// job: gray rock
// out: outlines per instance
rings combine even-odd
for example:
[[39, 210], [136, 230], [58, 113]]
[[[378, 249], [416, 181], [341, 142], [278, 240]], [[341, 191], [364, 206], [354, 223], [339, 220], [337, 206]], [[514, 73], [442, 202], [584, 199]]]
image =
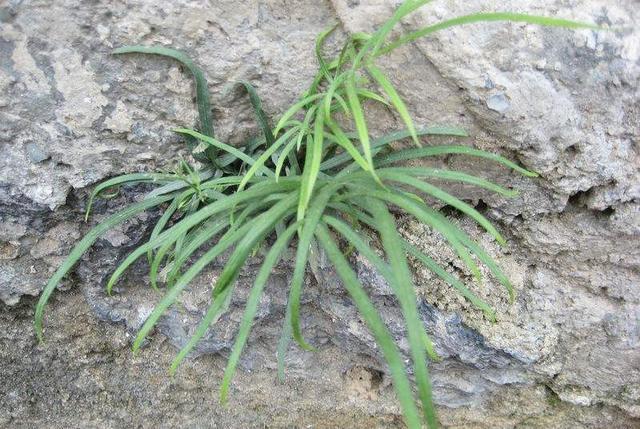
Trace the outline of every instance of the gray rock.
[[[221, 267], [211, 266], [165, 317], [139, 358], [131, 355], [128, 345], [159, 296], [148, 288], [145, 263], [136, 264], [111, 298], [103, 293], [104, 282], [114, 265], [146, 235], [157, 212], [139, 216], [98, 241], [57, 293], [51, 305], [45, 347], [34, 346], [31, 322], [33, 300], [80, 236], [90, 228], [81, 221], [88, 191], [100, 180], [126, 172], [168, 169], [186, 151], [183, 141], [168, 130], [196, 124], [191, 79], [176, 63], [158, 58], [109, 55], [112, 48], [126, 44], [161, 44], [185, 50], [202, 66], [209, 80], [217, 136], [236, 145], [259, 130], [246, 98], [232, 89], [232, 81], [249, 80], [263, 97], [267, 114], [278, 115], [303, 91], [315, 72], [314, 36], [337, 20], [341, 25], [329, 50], [348, 32], [369, 31], [391, 14], [397, 2], [248, 2], [143, 1], [134, 8], [112, 3], [46, 0], [39, 3], [12, 1], [0, 7], [0, 354], [0, 426], [158, 426], [229, 427], [272, 426], [397, 427], [399, 410], [375, 342], [322, 255], [306, 280], [303, 307], [304, 336], [321, 350], [316, 355], [291, 346], [286, 359], [291, 379], [283, 386], [274, 383], [274, 356], [287, 298], [291, 256], [274, 271], [260, 306], [238, 376], [235, 409], [221, 409], [211, 395], [233, 341], [259, 257], [243, 273], [229, 311], [208, 334], [176, 380], [166, 378], [166, 367], [209, 305], [209, 286]], [[627, 28], [624, 32], [567, 31], [520, 24], [477, 24], [444, 31], [400, 49], [378, 62], [397, 85], [418, 124], [463, 124], [472, 136], [461, 143], [506, 155], [540, 174], [537, 180], [522, 179], [492, 164], [454, 156], [440, 162], [442, 168], [460, 168], [522, 190], [521, 196], [508, 200], [464, 186], [452, 185], [450, 190], [481, 209], [510, 241], [508, 247], [499, 247], [472, 222], [451, 216], [475, 239], [482, 243], [513, 281], [518, 293], [514, 304], [490, 276], [477, 285], [439, 235], [407, 218], [400, 218], [399, 230], [498, 310], [495, 325], [439, 279], [412, 261], [423, 320], [442, 361], [429, 364], [442, 425], [464, 427], [633, 427], [638, 425], [640, 389], [640, 162], [637, 143], [640, 132], [640, 41], [638, 8], [632, 0], [613, 3], [603, 0], [519, 1], [475, 0], [464, 2], [433, 2], [405, 20], [395, 35], [440, 19], [482, 10], [525, 11]], [[359, 275], [405, 354], [407, 347], [401, 314], [389, 287], [363, 258], [352, 258]], [[98, 202], [91, 224], [143, 195], [143, 188], [125, 189], [116, 199]], [[372, 112], [373, 133], [403, 126], [401, 121], [384, 111]]]
[[511, 105], [506, 95], [502, 93], [498, 93], [490, 96], [486, 102], [488, 108], [495, 111], [499, 113], [504, 113], [509, 109]]

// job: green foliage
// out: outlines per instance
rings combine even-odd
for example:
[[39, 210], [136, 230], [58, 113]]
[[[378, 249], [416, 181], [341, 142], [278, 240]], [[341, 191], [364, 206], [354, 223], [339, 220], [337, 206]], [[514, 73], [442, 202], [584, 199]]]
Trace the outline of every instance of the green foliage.
[[[319, 69], [308, 90], [271, 126], [256, 90], [247, 82], [240, 83], [248, 95], [262, 133], [239, 148], [221, 142], [214, 137], [206, 79], [200, 69], [185, 54], [167, 48], [134, 46], [114, 50], [115, 54], [134, 53], [162, 55], [182, 62], [194, 75], [201, 131], [182, 128], [173, 130], [191, 140], [193, 157], [201, 163], [196, 169], [182, 160], [176, 172], [130, 174], [110, 179], [97, 186], [87, 203], [87, 217], [95, 197], [109, 197], [119, 186], [145, 182], [158, 185], [145, 198], [103, 221], [82, 239], [47, 284], [36, 307], [35, 330], [41, 342], [43, 310], [53, 290], [83, 254], [105, 231], [151, 207], [165, 207], [147, 242], [140, 245], [118, 265], [107, 284], [108, 294], [121, 276], [138, 259], [146, 254], [150, 265], [150, 284], [155, 288], [164, 283], [163, 296], [138, 333], [132, 348], [137, 351], [167, 309], [174, 305], [190, 282], [227, 249], [232, 254], [212, 288], [211, 304], [188, 344], [179, 352], [171, 367], [172, 374], [213, 323], [227, 310], [237, 278], [248, 257], [261, 247], [269, 248], [249, 296], [237, 336], [222, 383], [220, 398], [225, 402], [242, 349], [246, 344], [261, 295], [271, 272], [296, 235], [296, 254], [283, 333], [278, 346], [278, 372], [282, 376], [286, 351], [291, 337], [304, 349], [314, 350], [304, 339], [300, 322], [300, 303], [307, 266], [313, 262], [320, 248], [324, 250], [375, 338], [387, 362], [408, 427], [437, 426], [428, 373], [427, 358], [438, 359], [417, 311], [417, 300], [407, 258], [408, 254], [460, 293], [490, 320], [495, 322], [495, 311], [459, 280], [401, 236], [389, 209], [393, 206], [439, 232], [478, 280], [482, 279], [478, 264], [484, 264], [513, 300], [514, 289], [492, 258], [463, 231], [422, 199], [423, 194], [455, 208], [475, 221], [501, 244], [505, 241], [490, 221], [472, 207], [427, 180], [431, 179], [467, 183], [512, 198], [517, 192], [464, 172], [415, 166], [401, 167], [398, 162], [452, 154], [484, 158], [532, 178], [537, 175], [497, 155], [460, 145], [422, 146], [423, 136], [464, 137], [467, 132], [457, 127], [417, 127], [391, 79], [374, 63], [378, 57], [416, 39], [453, 26], [486, 21], [515, 21], [571, 28], [597, 28], [591, 25], [562, 20], [511, 13], [484, 13], [460, 17], [422, 28], [390, 42], [386, 38], [399, 21], [429, 1], [405, 1], [388, 22], [372, 35], [352, 34], [336, 58], [326, 58], [322, 48], [335, 26], [320, 34], [315, 47]], [[368, 259], [392, 287], [405, 321], [416, 390], [412, 389], [402, 357], [393, 338], [355, 274], [341, 243]], [[384, 103], [395, 110], [407, 129], [371, 139], [366, 116], [367, 103]], [[380, 257], [364, 238], [366, 232], [377, 236], [384, 252]], [[390, 144], [409, 138], [418, 147], [396, 150]], [[198, 249], [207, 250], [196, 258]]]

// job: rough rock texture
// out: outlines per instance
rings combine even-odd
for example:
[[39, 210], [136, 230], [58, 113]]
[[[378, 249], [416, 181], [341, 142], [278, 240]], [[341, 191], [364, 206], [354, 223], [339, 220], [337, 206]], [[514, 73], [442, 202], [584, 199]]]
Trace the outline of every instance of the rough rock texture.
[[[147, 315], [158, 296], [147, 289], [144, 264], [137, 265], [112, 299], [102, 294], [103, 280], [118, 259], [148, 232], [148, 223], [157, 213], [144, 214], [103, 237], [56, 294], [47, 316], [46, 345], [36, 346], [31, 327], [33, 298], [88, 226], [80, 221], [88, 190], [99, 180], [124, 172], [168, 168], [184, 151], [183, 143], [169, 129], [196, 122], [190, 78], [173, 62], [155, 57], [110, 57], [110, 49], [121, 45], [158, 43], [185, 50], [203, 67], [209, 80], [218, 137], [236, 144], [257, 130], [245, 97], [233, 89], [233, 81], [250, 80], [263, 96], [266, 110], [276, 116], [307, 86], [316, 67], [313, 50], [315, 35], [334, 21], [341, 24], [338, 40], [347, 32], [371, 30], [392, 13], [395, 1], [204, 2], [189, 1], [83, 2], [76, 0], [9, 1], [0, 3], [0, 301], [0, 427], [140, 426], [235, 427], [396, 427], [401, 425], [396, 401], [372, 339], [329, 267], [322, 264], [307, 280], [304, 311], [305, 333], [321, 352], [308, 354], [292, 347], [288, 355], [289, 378], [283, 386], [274, 381], [274, 349], [282, 319], [289, 265], [285, 259], [271, 280], [227, 408], [219, 406], [214, 396], [254, 268], [248, 266], [231, 309], [173, 381], [165, 375], [176, 346], [184, 342], [207, 301], [207, 286], [220, 267], [212, 267], [185, 296], [181, 307], [168, 314], [146, 349], [136, 357], [128, 351], [131, 335]], [[471, 223], [459, 218], [460, 225], [485, 246], [515, 283], [519, 295], [510, 306], [502, 289], [489, 280], [473, 289], [498, 309], [498, 323], [492, 324], [432, 275], [416, 267], [422, 317], [443, 360], [430, 366], [442, 424], [453, 427], [638, 427], [640, 413], [640, 32], [629, 29], [618, 33], [550, 29], [527, 25], [492, 23], [451, 29], [396, 51], [379, 62], [398, 85], [418, 123], [462, 124], [474, 136], [463, 143], [505, 154], [540, 173], [540, 178], [527, 181], [495, 166], [457, 156], [441, 162], [523, 189], [522, 196], [508, 201], [464, 186], [451, 188], [493, 219], [510, 242], [501, 249]], [[402, 24], [406, 29], [471, 11], [516, 10], [577, 19], [624, 28], [640, 24], [637, 0], [560, 0], [527, 2], [486, 0], [441, 1], [425, 7]], [[401, 231], [457, 275], [472, 281], [439, 236], [405, 218]], [[355, 258], [357, 268], [396, 337], [403, 338], [398, 309], [387, 289], [363, 259]], [[138, 197], [143, 189], [136, 187], [97, 205], [92, 224]], [[376, 132], [402, 125], [383, 111], [375, 111]]]

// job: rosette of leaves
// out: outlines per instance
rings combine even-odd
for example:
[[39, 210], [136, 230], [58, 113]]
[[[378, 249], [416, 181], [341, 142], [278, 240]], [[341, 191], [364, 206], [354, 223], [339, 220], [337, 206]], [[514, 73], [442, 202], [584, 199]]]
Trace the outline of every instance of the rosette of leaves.
[[[147, 241], [137, 247], [118, 265], [105, 287], [109, 295], [119, 278], [138, 258], [148, 257], [150, 285], [163, 294], [135, 338], [133, 349], [137, 351], [165, 312], [199, 273], [228, 250], [231, 254], [212, 288], [210, 305], [190, 340], [178, 353], [171, 366], [171, 374], [228, 307], [241, 269], [255, 249], [262, 247], [266, 253], [249, 296], [221, 386], [220, 398], [225, 401], [241, 353], [247, 340], [265, 283], [284, 251], [293, 245], [295, 258], [283, 331], [278, 347], [279, 374], [283, 376], [283, 356], [292, 337], [302, 349], [314, 350], [304, 338], [300, 323], [300, 306], [305, 270], [315, 252], [322, 248], [375, 338], [386, 361], [407, 427], [437, 426], [428, 372], [428, 359], [437, 357], [418, 314], [417, 300], [407, 259], [409, 254], [460, 293], [490, 320], [495, 320], [494, 310], [468, 287], [399, 234], [390, 207], [407, 214], [440, 233], [477, 280], [481, 277], [479, 265], [484, 264], [513, 300], [514, 290], [506, 276], [482, 247], [422, 198], [426, 195], [454, 208], [475, 221], [501, 244], [505, 241], [495, 227], [476, 209], [431, 182], [435, 180], [467, 183], [512, 198], [518, 192], [461, 171], [403, 165], [403, 161], [453, 154], [487, 159], [531, 178], [537, 175], [498, 155], [460, 145], [423, 145], [423, 136], [467, 136], [463, 129], [455, 127], [418, 127], [391, 81], [376, 64], [377, 58], [416, 39], [453, 26], [490, 21], [513, 21], [570, 28], [598, 28], [591, 25], [558, 19], [503, 12], [466, 15], [421, 28], [390, 41], [389, 34], [402, 18], [429, 2], [413, 0], [402, 3], [391, 18], [373, 34], [351, 34], [335, 58], [324, 58], [323, 44], [335, 27], [320, 34], [315, 47], [319, 69], [309, 88], [271, 127], [254, 87], [243, 81], [263, 134], [238, 149], [215, 139], [206, 80], [201, 70], [184, 53], [161, 47], [130, 46], [115, 50], [116, 54], [133, 53], [154, 54], [170, 57], [182, 63], [194, 75], [200, 123], [198, 131], [184, 128], [173, 130], [188, 138], [198, 169], [182, 161], [176, 172], [127, 174], [106, 181], [96, 187], [88, 201], [87, 216], [93, 200], [122, 185], [145, 182], [157, 185], [146, 197], [99, 223], [79, 242], [47, 284], [36, 307], [35, 330], [41, 341], [43, 310], [55, 287], [100, 235], [116, 225], [152, 207], [163, 209]], [[346, 245], [363, 255], [390, 284], [404, 317], [414, 383], [410, 379], [400, 351], [342, 249]], [[364, 109], [369, 101], [389, 105], [403, 121], [407, 129], [371, 139]], [[365, 230], [376, 234], [384, 254], [376, 253], [365, 238]], [[394, 150], [391, 143], [409, 139], [416, 147]]]

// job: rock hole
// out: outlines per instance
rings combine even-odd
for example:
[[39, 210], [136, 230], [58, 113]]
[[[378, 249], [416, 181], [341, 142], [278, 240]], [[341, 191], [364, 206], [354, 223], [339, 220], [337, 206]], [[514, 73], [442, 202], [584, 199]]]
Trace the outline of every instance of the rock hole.
[[383, 372], [371, 367], [359, 366], [354, 366], [345, 373], [345, 379], [348, 389], [353, 396], [369, 400], [376, 400], [379, 396], [380, 388], [384, 379], [384, 374]]
[[577, 207], [584, 207], [586, 204], [585, 200], [589, 193], [590, 189], [589, 189], [585, 191], [577, 191], [569, 196], [567, 203], [567, 205]]
[[615, 210], [612, 206], [608, 206], [608, 207], [601, 211], [601, 214], [607, 217], [611, 217], [615, 212]]
[[443, 216], [449, 217], [456, 218], [460, 216], [460, 214], [458, 210], [454, 207], [449, 205], [445, 205], [439, 210]]
[[566, 153], [570, 156], [576, 156], [580, 151], [575, 143], [572, 145], [568, 146], [565, 150]]
[[486, 212], [487, 208], [488, 210], [488, 205], [481, 199], [479, 199], [477, 203], [475, 205], [475, 209], [480, 212]]
[[547, 402], [550, 406], [554, 407], [559, 405], [561, 402], [561, 400], [557, 393], [550, 387], [547, 385], [545, 385], [545, 390]]

